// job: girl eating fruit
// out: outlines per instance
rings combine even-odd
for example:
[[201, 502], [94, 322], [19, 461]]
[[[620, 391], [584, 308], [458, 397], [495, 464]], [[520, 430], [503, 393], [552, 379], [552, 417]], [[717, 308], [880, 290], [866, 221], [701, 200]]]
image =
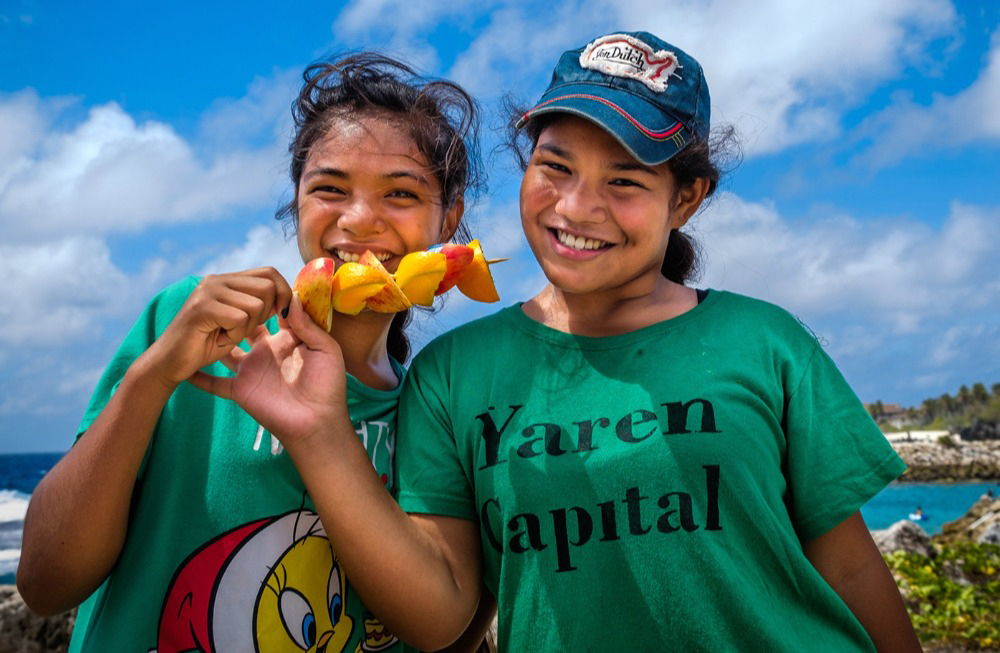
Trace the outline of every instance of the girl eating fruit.
[[[331, 386], [313, 372], [314, 355], [277, 314], [302, 322], [304, 313], [287, 281], [272, 268], [182, 280], [154, 298], [126, 338], [101, 379], [82, 422], [76, 444], [38, 486], [25, 519], [23, 555], [18, 570], [18, 588], [33, 611], [52, 614], [80, 604], [71, 651], [397, 651], [404, 646], [363, 605], [331, 547], [308, 490], [288, 454], [271, 434], [238, 406], [199, 389], [234, 366], [244, 374], [254, 363], [239, 346], [243, 341], [283, 356], [282, 377], [303, 406], [330, 401]], [[293, 111], [297, 126], [290, 150], [294, 198], [279, 214], [293, 223], [303, 261], [326, 257], [338, 268], [368, 255], [384, 270], [395, 270], [404, 256], [452, 238], [460, 227], [466, 189], [477, 186], [475, 103], [460, 87], [448, 82], [419, 80], [407, 66], [377, 55], [363, 54], [309, 67]], [[347, 426], [387, 501], [396, 487], [394, 464], [396, 409], [409, 348], [404, 329], [409, 314], [396, 304], [384, 312], [333, 313], [326, 327], [339, 344], [341, 380], [333, 390], [336, 405], [348, 407]], [[298, 429], [304, 412], [284, 401], [279, 428]], [[485, 623], [469, 640], [481, 640]], [[250, 390], [253, 400], [271, 400]]]

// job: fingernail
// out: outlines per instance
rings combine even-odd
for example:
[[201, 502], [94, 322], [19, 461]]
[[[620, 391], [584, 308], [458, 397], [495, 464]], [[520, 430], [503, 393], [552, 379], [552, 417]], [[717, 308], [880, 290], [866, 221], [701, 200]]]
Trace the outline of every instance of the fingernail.
[[283, 319], [288, 317], [289, 307], [285, 307], [285, 308], [281, 310], [281, 316]]

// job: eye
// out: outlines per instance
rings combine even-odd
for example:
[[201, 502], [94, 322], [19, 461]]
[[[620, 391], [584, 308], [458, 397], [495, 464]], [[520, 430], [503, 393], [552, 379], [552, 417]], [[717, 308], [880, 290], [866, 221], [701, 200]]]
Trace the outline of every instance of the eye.
[[331, 623], [335, 625], [339, 622], [343, 609], [341, 596], [337, 594], [333, 599], [330, 606]]
[[328, 587], [328, 603], [330, 610], [331, 620], [333, 625], [337, 624], [342, 616], [343, 608], [343, 602], [339, 566], [335, 560], [330, 576]]
[[397, 189], [389, 192], [388, 197], [395, 199], [412, 199], [414, 200], [420, 198], [417, 194], [411, 191], [403, 189]]
[[570, 174], [570, 169], [563, 164], [551, 161], [542, 162], [542, 165], [554, 171], [566, 174]]
[[286, 588], [279, 596], [279, 611], [283, 626], [290, 637], [300, 649], [307, 650], [315, 644], [316, 632], [315, 617], [305, 597], [295, 590]]
[[321, 195], [335, 195], [340, 196], [345, 195], [345, 191], [339, 187], [326, 184], [318, 185], [311, 188], [309, 192], [313, 194]]
[[610, 185], [622, 187], [630, 187], [645, 188], [645, 186], [639, 182], [632, 179], [624, 178], [619, 178], [609, 181]]

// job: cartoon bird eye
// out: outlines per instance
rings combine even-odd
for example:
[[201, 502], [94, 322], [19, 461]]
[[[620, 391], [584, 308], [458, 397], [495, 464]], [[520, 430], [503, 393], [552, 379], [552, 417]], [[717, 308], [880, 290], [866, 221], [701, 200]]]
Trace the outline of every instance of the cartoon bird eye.
[[315, 642], [316, 638], [316, 628], [315, 617], [311, 614], [307, 614], [303, 620], [302, 627], [302, 634], [307, 647], [311, 648]]
[[331, 618], [332, 623], [335, 625], [339, 622], [342, 612], [342, 601], [341, 596], [338, 595], [333, 598], [330, 608]]
[[343, 609], [343, 601], [341, 589], [341, 579], [339, 571], [339, 565], [334, 561], [328, 586], [328, 604], [330, 608], [330, 612], [332, 624], [336, 625], [339, 621], [342, 615]]
[[303, 595], [294, 589], [287, 588], [279, 595], [279, 610], [283, 626], [291, 639], [303, 650], [307, 650], [315, 644], [316, 634], [316, 625], [314, 616], [308, 602]]

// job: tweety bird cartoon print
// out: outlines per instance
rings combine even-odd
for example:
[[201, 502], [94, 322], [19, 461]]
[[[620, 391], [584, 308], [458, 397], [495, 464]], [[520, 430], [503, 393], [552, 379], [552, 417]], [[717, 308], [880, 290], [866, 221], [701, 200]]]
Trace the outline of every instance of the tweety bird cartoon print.
[[364, 627], [365, 636], [351, 653], [366, 653], [383, 649], [399, 641], [367, 613], [361, 626], [345, 611], [347, 586], [344, 575], [317, 514], [308, 510], [298, 510], [238, 526], [206, 543], [183, 562], [171, 582], [161, 611], [156, 648], [149, 653], [231, 653], [252, 651], [256, 653], [339, 653], [346, 650], [354, 628]]

